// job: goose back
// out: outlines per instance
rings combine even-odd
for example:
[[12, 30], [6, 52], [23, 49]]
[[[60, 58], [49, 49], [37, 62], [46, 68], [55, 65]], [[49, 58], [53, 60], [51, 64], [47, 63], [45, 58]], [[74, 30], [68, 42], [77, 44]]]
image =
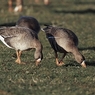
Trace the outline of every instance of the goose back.
[[21, 27], [3, 27], [5, 28], [0, 28], [0, 34], [4, 39], [5, 43], [11, 47], [12, 48], [18, 50], [18, 49], [21, 50], [25, 50], [31, 48], [35, 48], [35, 44], [38, 39], [37, 35], [36, 34], [36, 33], [31, 30], [27, 28]]

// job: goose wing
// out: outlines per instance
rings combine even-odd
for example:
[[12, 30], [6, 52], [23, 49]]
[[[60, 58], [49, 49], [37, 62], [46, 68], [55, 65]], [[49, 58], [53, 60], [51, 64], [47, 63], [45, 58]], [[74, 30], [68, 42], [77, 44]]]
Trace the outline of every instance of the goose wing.
[[15, 35], [12, 35], [14, 34], [10, 32], [10, 28], [5, 27], [1, 27], [3, 28], [0, 28], [0, 39], [7, 47], [12, 48], [9, 42], [9, 39], [13, 37], [15, 37]]
[[[12, 48], [13, 48], [12, 44], [11, 43], [11, 39], [13, 43], [13, 41], [18, 40], [18, 42], [21, 38], [22, 37], [28, 34], [29, 33], [30, 33], [29, 29], [27, 29], [23, 27], [24, 28], [20, 27], [4, 27], [0, 28], [0, 39], [7, 47]], [[14, 39], [15, 39], [16, 40], [14, 40]]]
[[23, 34], [21, 33], [25, 31], [25, 28], [23, 27], [24, 28], [15, 26], [13, 27], [4, 27], [0, 28], [0, 35], [1, 35], [6, 38], [7, 37], [12, 37], [16, 36], [20, 34]]

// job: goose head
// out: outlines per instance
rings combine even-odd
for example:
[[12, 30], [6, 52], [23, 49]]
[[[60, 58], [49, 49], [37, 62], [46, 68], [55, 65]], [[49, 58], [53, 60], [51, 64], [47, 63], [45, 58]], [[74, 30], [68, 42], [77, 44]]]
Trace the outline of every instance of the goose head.
[[75, 55], [75, 59], [82, 67], [86, 68], [85, 59], [85, 58], [82, 54], [78, 53]]
[[51, 33], [53, 32], [51, 31], [53, 27], [54, 26], [48, 25], [44, 25], [45, 27], [40, 30], [44, 31], [46, 34]]

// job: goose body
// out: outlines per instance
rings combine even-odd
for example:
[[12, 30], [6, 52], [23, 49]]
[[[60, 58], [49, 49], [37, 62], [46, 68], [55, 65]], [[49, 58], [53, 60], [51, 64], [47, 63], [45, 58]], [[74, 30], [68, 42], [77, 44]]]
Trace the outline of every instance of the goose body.
[[0, 40], [8, 47], [16, 50], [17, 58], [16, 62], [20, 64], [21, 62], [20, 57], [21, 53], [20, 55], [21, 52], [26, 50], [35, 48], [36, 50], [34, 56], [36, 60], [36, 61], [40, 59], [41, 62], [42, 56], [42, 46], [36, 34], [33, 30], [31, 30], [28, 28], [21, 27], [15, 26], [17, 27], [13, 26], [15, 27], [6, 27], [0, 28]]
[[36, 18], [28, 16], [23, 16], [19, 18], [16, 24], [16, 25], [24, 27], [27, 27], [33, 30], [38, 34], [40, 30], [40, 26], [39, 23]]
[[[51, 46], [54, 50], [55, 51], [56, 63], [59, 67], [60, 66], [64, 64], [62, 61], [65, 56], [68, 52], [71, 52], [74, 56], [77, 62], [79, 63], [84, 67], [86, 67], [85, 63], [83, 62], [85, 62], [85, 58], [84, 57], [79, 51], [77, 46], [78, 44], [78, 39], [74, 32], [73, 32], [70, 30], [65, 28], [61, 28], [52, 26], [45, 26], [47, 27], [43, 28], [43, 31], [45, 31], [47, 39], [49, 40]], [[59, 61], [58, 58], [57, 52], [63, 53], [62, 59]]]

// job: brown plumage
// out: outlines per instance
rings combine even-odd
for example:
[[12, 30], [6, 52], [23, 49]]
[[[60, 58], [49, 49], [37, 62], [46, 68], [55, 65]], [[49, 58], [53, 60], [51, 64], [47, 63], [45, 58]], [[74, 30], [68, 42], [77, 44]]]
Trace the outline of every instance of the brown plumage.
[[41, 43], [38, 38], [36, 33], [32, 30], [28, 28], [20, 27], [16, 26], [14, 27], [6, 27], [0, 28], [0, 40], [8, 47], [16, 50], [17, 58], [18, 59], [14, 62], [16, 62], [20, 64], [24, 63], [22, 62], [21, 62], [20, 58], [22, 51], [24, 51], [30, 49], [35, 49], [35, 53], [34, 55], [36, 62], [36, 64], [37, 66], [42, 59], [43, 57], [42, 51], [42, 47]]
[[[48, 39], [50, 43], [52, 48], [53, 48], [55, 52], [56, 62], [57, 65], [60, 66], [64, 64], [64, 62], [62, 62], [63, 59], [68, 52], [71, 52], [74, 56], [77, 62], [79, 63], [84, 67], [86, 67], [85, 60], [84, 56], [80, 53], [77, 47], [78, 43], [78, 39], [76, 35], [70, 30], [68, 29], [55, 27], [53, 26], [49, 26], [47, 25], [44, 29], [43, 27], [43, 31], [45, 31], [47, 39]], [[61, 60], [59, 62], [57, 52], [64, 53]]]
[[[24, 27], [28, 28], [32, 30], [34, 30], [34, 32], [38, 34], [40, 30], [40, 26], [39, 23], [36, 18], [29, 16], [21, 16], [16, 23], [16, 26]], [[13, 57], [16, 58], [16, 56], [17, 55], [13, 54]]]

